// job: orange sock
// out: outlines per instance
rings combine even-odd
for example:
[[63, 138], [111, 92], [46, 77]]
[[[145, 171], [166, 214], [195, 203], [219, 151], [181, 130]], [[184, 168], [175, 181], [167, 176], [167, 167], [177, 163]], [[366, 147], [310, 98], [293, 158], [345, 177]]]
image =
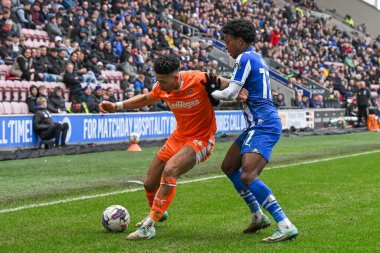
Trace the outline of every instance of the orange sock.
[[171, 203], [176, 193], [176, 178], [162, 177], [161, 179], [160, 188], [159, 188], [155, 197], [153, 203], [149, 216], [153, 221], [158, 222], [161, 217], [162, 217], [163, 213], [167, 210]]
[[149, 192], [145, 190], [146, 197], [148, 202], [149, 206], [152, 207], [155, 196], [157, 191], [155, 191]]

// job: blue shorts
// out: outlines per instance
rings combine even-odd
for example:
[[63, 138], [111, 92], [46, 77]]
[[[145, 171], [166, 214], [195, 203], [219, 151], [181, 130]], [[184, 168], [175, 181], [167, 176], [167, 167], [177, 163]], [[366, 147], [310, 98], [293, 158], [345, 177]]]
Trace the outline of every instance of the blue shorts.
[[273, 148], [280, 138], [282, 133], [282, 125], [280, 119], [271, 119], [255, 125], [249, 129], [243, 132], [234, 142], [240, 147], [241, 151], [241, 155], [248, 153], [258, 153], [262, 156], [269, 162]]

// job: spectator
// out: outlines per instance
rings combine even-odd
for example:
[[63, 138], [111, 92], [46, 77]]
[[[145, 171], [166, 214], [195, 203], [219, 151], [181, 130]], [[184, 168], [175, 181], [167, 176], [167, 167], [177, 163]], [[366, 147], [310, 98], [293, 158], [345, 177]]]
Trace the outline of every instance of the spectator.
[[105, 92], [104, 88], [100, 85], [96, 85], [95, 89], [92, 93], [93, 98], [94, 98], [97, 105], [101, 103], [104, 99], [103, 96]]
[[50, 95], [48, 103], [49, 103], [48, 107], [51, 108], [51, 112], [56, 113], [65, 113], [66, 111], [65, 101], [64, 100], [62, 96], [62, 91], [61, 87], [57, 86], [58, 87], [55, 87], [51, 95]]
[[345, 23], [350, 26], [353, 27], [355, 27], [355, 22], [350, 15], [347, 14], [345, 17]]
[[107, 70], [116, 71], [117, 67], [116, 58], [114, 57], [112, 48], [110, 43], [108, 42], [107, 41], [108, 46], [108, 50], [104, 47], [105, 43], [101, 42], [99, 42], [97, 54], [98, 54], [102, 55], [97, 59], [100, 61], [104, 63]]
[[66, 66], [66, 70], [63, 77], [63, 82], [65, 83], [66, 87], [70, 89], [70, 92], [71, 96], [78, 96], [80, 97], [82, 92], [81, 90], [81, 86], [80, 77], [78, 76], [74, 73], [74, 66], [73, 64], [69, 62]]
[[278, 46], [281, 38], [281, 34], [279, 28], [277, 27], [276, 26], [271, 34], [270, 39], [270, 41], [271, 45], [276, 46]]
[[35, 24], [32, 23], [31, 6], [31, 3], [27, 0], [22, 1], [22, 3], [24, 3], [16, 7], [15, 8], [14, 13], [15, 11], [15, 17], [19, 23], [20, 23], [23, 28], [31, 29], [35, 29], [36, 28]]
[[52, 16], [51, 18], [50, 16], [50, 22], [48, 22], [45, 28], [48, 34], [52, 41], [57, 36], [62, 36], [62, 32], [60, 28], [57, 23], [57, 19], [56, 16]]
[[107, 99], [104, 99], [113, 103], [116, 103], [117, 101], [116, 97], [115, 96], [113, 88], [109, 87], [106, 90], [105, 94], [107, 97]]
[[57, 113], [57, 111], [55, 111], [55, 110], [52, 106], [48, 98], [48, 90], [46, 86], [44, 85], [42, 85], [38, 87], [38, 98], [41, 97], [42, 97], [46, 100], [47, 104], [46, 108], [49, 112], [53, 113]]
[[106, 65], [107, 68], [111, 68], [112, 71], [114, 67], [112, 66], [110, 67], [109, 65], [114, 65], [116, 67], [117, 58], [115, 57], [114, 52], [114, 51], [110, 42], [108, 41], [107, 40], [104, 44], [104, 51], [103, 49], [104, 55], [105, 57], [103, 61]]
[[35, 71], [33, 68], [33, 60], [31, 57], [32, 53], [31, 49], [28, 48], [24, 50], [23, 54], [18, 56], [15, 60], [10, 69], [10, 74], [14, 76], [16, 76], [28, 81], [33, 80], [34, 80], [34, 76], [33, 76]]
[[6, 19], [5, 23], [0, 29], [1, 42], [4, 43], [5, 39], [13, 35], [12, 32], [13, 21], [10, 19]]
[[96, 113], [100, 111], [98, 111], [98, 107], [99, 103], [96, 100], [94, 96], [92, 94], [92, 90], [90, 85], [88, 85], [83, 88], [82, 96], [81, 94], [80, 100], [83, 106], [83, 102], [84, 103], [87, 105], [83, 108], [85, 109], [87, 106], [87, 110], [92, 113]]
[[120, 88], [125, 91], [125, 90], [130, 88], [130, 76], [126, 73], [123, 74], [123, 79], [120, 84]]
[[127, 100], [133, 97], [134, 95], [134, 91], [131, 89], [129, 88], [124, 91], [124, 95], [123, 100]]
[[[97, 80], [106, 81], [106, 79], [105, 79], [101, 76], [101, 72], [97, 64], [98, 61], [96, 53], [93, 53], [89, 55], [88, 59], [85, 64], [86, 67], [88, 71], [94, 73], [95, 76]], [[95, 83], [97, 83], [96, 81]]]
[[13, 58], [15, 58], [19, 55], [20, 55], [23, 50], [22, 49], [20, 46], [19, 41], [20, 39], [18, 35], [15, 35], [13, 38], [12, 48], [12, 52]]
[[58, 56], [58, 52], [56, 48], [51, 48], [49, 51], [49, 56], [42, 58], [42, 62], [46, 64], [46, 71], [43, 75], [43, 81], [54, 82], [58, 82], [63, 80], [62, 75], [61, 66], [62, 64]]
[[277, 109], [278, 108], [287, 106], [285, 104], [285, 103], [283, 94], [279, 93], [274, 101], [274, 103]]
[[323, 108], [323, 101], [321, 101], [318, 94], [313, 94], [311, 101], [310, 99], [309, 107], [312, 108]]
[[71, 107], [67, 108], [67, 113], [90, 113], [89, 109], [88, 108], [86, 103], [85, 102], [81, 102], [80, 99], [76, 98], [73, 98], [71, 105]]
[[141, 92], [144, 88], [145, 87], [144, 83], [145, 79], [145, 75], [143, 73], [139, 73], [137, 78], [136, 79], [134, 83], [134, 87], [135, 91], [137, 91], [138, 93], [142, 93]]
[[362, 120], [364, 116], [364, 122], [366, 126], [368, 115], [368, 111], [369, 101], [371, 97], [371, 93], [367, 87], [366, 88], [366, 84], [364, 81], [360, 81], [359, 84], [359, 89], [357, 93], [358, 114], [358, 119], [357, 123], [359, 126], [362, 125]]
[[[84, 66], [83, 59], [84, 55], [78, 51], [74, 51], [71, 55], [69, 61], [73, 66], [73, 70], [77, 78], [78, 76], [80, 81], [80, 82], [84, 82], [97, 83], [96, 77], [95, 76], [93, 72], [86, 70], [88, 69]], [[81, 60], [79, 60], [79, 56], [81, 56]]]
[[137, 72], [137, 68], [135, 65], [134, 67], [133, 58], [131, 55], [127, 58], [127, 60], [121, 67], [124, 73], [126, 73], [130, 76], [131, 80], [132, 81], [134, 82], [135, 78], [136, 80]]
[[309, 98], [307, 96], [303, 95], [302, 98], [302, 109], [308, 108], [309, 106]]
[[0, 48], [0, 55], [2, 60], [8, 65], [9, 65], [13, 64], [14, 60], [13, 49], [12, 43], [13, 45], [13, 38], [9, 36], [5, 41], [1, 47]]
[[49, 112], [46, 108], [48, 103], [44, 97], [37, 98], [37, 103], [38, 109], [35, 113], [33, 121], [33, 128], [41, 139], [42, 140], [49, 140], [53, 138], [55, 139], [55, 147], [59, 147], [59, 140], [61, 140], [61, 147], [66, 146], [66, 140], [67, 132], [69, 127], [68, 123], [64, 123], [60, 122], [54, 123]]
[[155, 77], [153, 72], [153, 68], [149, 67], [148, 68], [147, 70], [146, 70], [144, 82], [144, 85], [150, 92], [153, 88], [153, 86], [155, 82]]
[[41, 16], [41, 8], [39, 4], [40, 3], [34, 3], [34, 6], [33, 4], [31, 13], [32, 19], [32, 21], [36, 26], [37, 29], [41, 29], [42, 28], [44, 24], [43, 19]]
[[37, 104], [36, 102], [38, 95], [38, 90], [37, 86], [33, 85], [32, 84], [29, 88], [29, 95], [26, 101], [27, 105], [28, 103], [28, 108], [30, 113], [35, 113]]

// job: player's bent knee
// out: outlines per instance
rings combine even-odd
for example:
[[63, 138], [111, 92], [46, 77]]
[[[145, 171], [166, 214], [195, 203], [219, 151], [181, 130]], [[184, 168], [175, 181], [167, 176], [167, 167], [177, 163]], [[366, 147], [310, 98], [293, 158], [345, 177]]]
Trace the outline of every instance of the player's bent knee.
[[243, 168], [243, 171], [241, 175], [241, 181], [242, 181], [244, 185], [249, 186], [251, 183], [259, 178], [259, 175], [258, 174], [254, 172], [249, 172], [251, 173], [243, 172], [245, 171]]
[[144, 187], [146, 191], [151, 192], [155, 191], [159, 188], [160, 184], [160, 178], [157, 182], [157, 180], [154, 180], [147, 178], [144, 181]]
[[230, 162], [223, 161], [222, 165], [221, 166], [221, 170], [227, 175], [229, 175], [233, 173], [233, 172], [237, 169], [233, 167], [235, 166], [232, 166]]

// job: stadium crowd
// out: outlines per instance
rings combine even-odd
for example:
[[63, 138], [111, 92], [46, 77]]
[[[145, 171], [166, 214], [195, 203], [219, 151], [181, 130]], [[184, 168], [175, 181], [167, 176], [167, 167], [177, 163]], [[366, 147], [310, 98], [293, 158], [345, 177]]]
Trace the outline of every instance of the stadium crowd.
[[[192, 35], [192, 30], [185, 26], [177, 27], [169, 21], [173, 18], [199, 29], [205, 38], [222, 39], [221, 28], [227, 21], [236, 18], [251, 19], [257, 29], [257, 39], [254, 49], [265, 57], [269, 57], [284, 65], [279, 70], [288, 77], [288, 85], [293, 88], [295, 83], [304, 82], [301, 76], [313, 79], [330, 91], [329, 99], [339, 99], [345, 102], [357, 93], [360, 81], [364, 81], [368, 87], [373, 83], [379, 83], [380, 74], [379, 65], [379, 49], [369, 36], [364, 40], [353, 37], [334, 26], [331, 19], [318, 18], [311, 15], [309, 10], [319, 10], [312, 0], [295, 0], [281, 9], [276, 1], [266, 0], [242, 3], [242, 1], [216, 0], [194, 2], [174, 0], [167, 1], [142, 0], [138, 1], [120, 0], [85, 1], [63, 0], [56, 0], [49, 2], [42, 0], [1, 0], [0, 13], [0, 37], [2, 45], [0, 52], [0, 63], [12, 65], [10, 73], [25, 80], [63, 82], [71, 92], [71, 100], [76, 104], [88, 103], [86, 108], [78, 111], [97, 112], [96, 104], [103, 99], [113, 99], [113, 92], [107, 86], [108, 79], [102, 74], [104, 70], [114, 71], [119, 69], [124, 75], [120, 85], [123, 95], [114, 97], [117, 101], [150, 90], [155, 82], [151, 64], [158, 55], [174, 53], [181, 59], [181, 70], [197, 69], [217, 73], [222, 70], [216, 61], [211, 61], [208, 55], [213, 46], [197, 42], [193, 43], [186, 37]], [[43, 29], [49, 34], [50, 40], [48, 44], [28, 49], [22, 28]], [[293, 105], [302, 108], [315, 105], [299, 92]], [[168, 109], [163, 104], [146, 110]], [[323, 106], [323, 98], [318, 97], [317, 107]], [[278, 104], [282, 107], [281, 95]], [[317, 100], [316, 96], [310, 100]]]
[[[353, 97], [359, 90], [359, 82], [364, 81], [369, 88], [371, 84], [378, 84], [380, 80], [380, 71], [379, 66], [380, 60], [377, 40], [372, 40], [369, 35], [363, 40], [356, 36], [351, 36], [333, 25], [332, 18], [325, 19], [311, 15], [310, 10], [318, 11], [318, 8], [312, 0], [293, 0], [296, 7], [294, 10], [291, 4], [287, 3], [284, 8], [279, 8], [275, 1], [260, 1], [256, 4], [248, 2], [244, 6], [238, 2], [226, 0], [222, 1], [212, 1], [199, 3], [199, 19], [195, 16], [190, 16], [191, 2], [183, 1], [183, 10], [174, 10], [174, 17], [196, 27], [208, 36], [221, 39], [221, 27], [228, 20], [235, 18], [246, 18], [251, 19], [257, 29], [257, 41], [254, 48], [265, 57], [272, 58], [285, 66], [278, 69], [289, 78], [289, 86], [293, 88], [295, 83], [303, 83], [301, 76], [309, 78], [316, 81], [330, 91], [329, 99], [338, 99], [343, 102]], [[298, 94], [297, 100], [302, 100], [302, 94]], [[296, 74], [292, 74], [291, 70], [296, 71]]]

